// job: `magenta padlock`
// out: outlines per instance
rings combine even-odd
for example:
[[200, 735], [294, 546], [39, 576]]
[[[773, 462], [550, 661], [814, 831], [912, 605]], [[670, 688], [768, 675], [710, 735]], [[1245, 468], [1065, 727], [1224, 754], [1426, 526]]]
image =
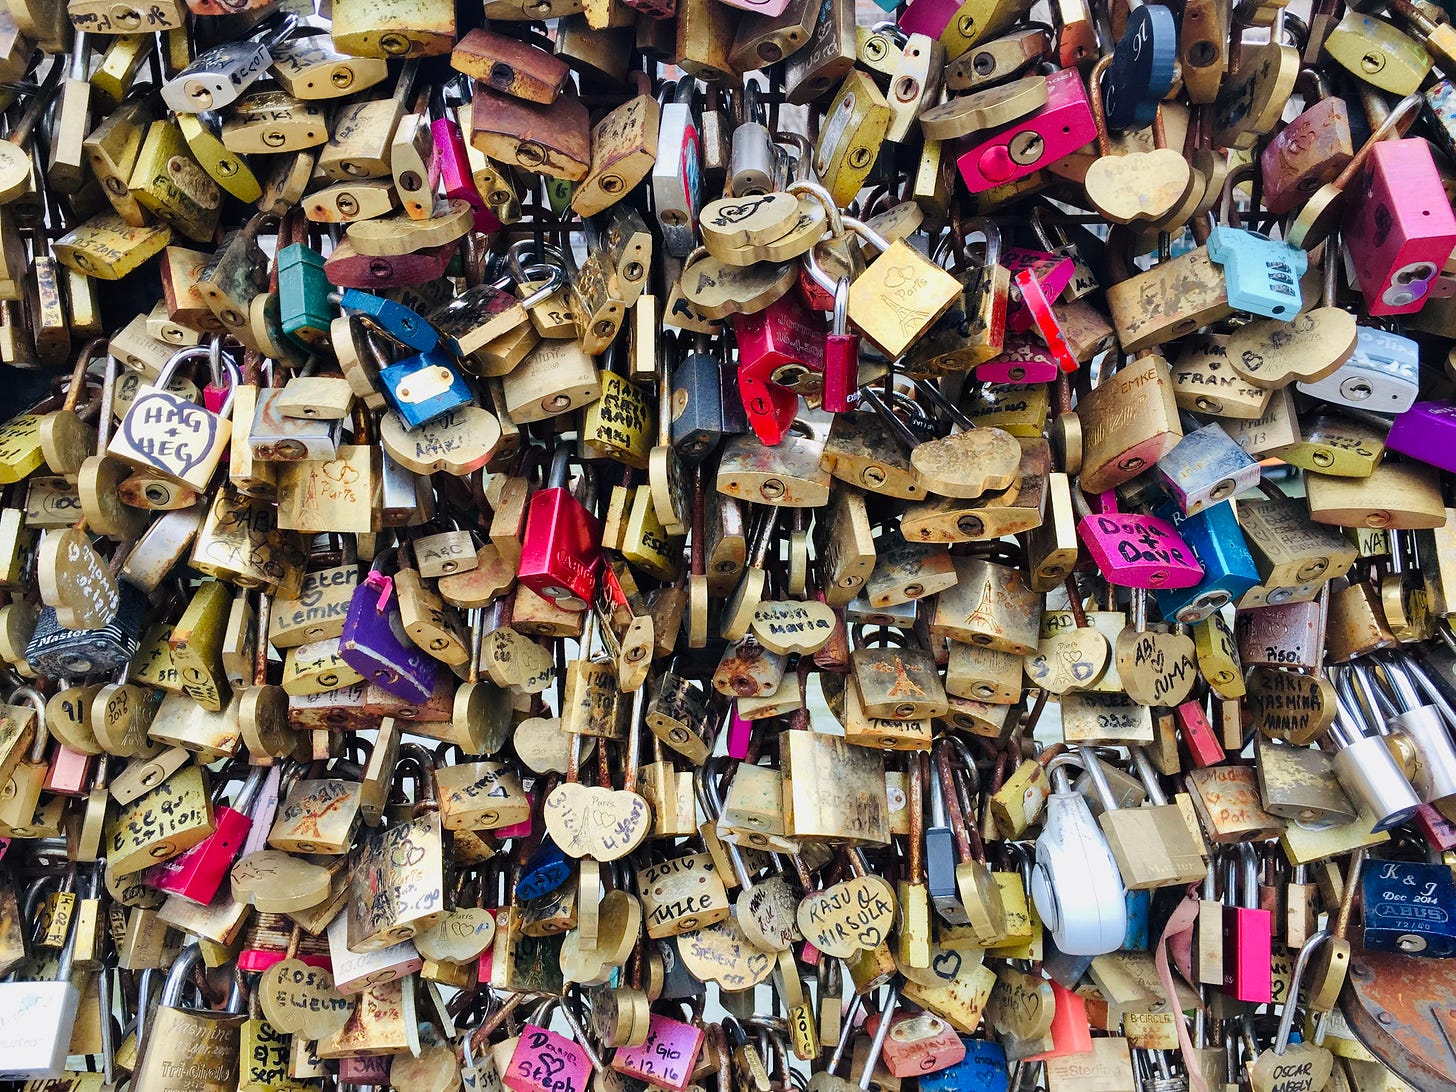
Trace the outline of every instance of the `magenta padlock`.
[[1222, 992], [1238, 1000], [1258, 1004], [1269, 1004], [1272, 997], [1272, 912], [1259, 908], [1258, 865], [1252, 844], [1244, 843], [1236, 847], [1237, 856], [1231, 856], [1225, 864], [1223, 903], [1223, 973]]
[[532, 817], [535, 813], [535, 805], [538, 793], [533, 789], [527, 791], [526, 795], [531, 802], [531, 807], [525, 819], [514, 825], [497, 828], [491, 832], [498, 841], [513, 838], [528, 838], [532, 831]]
[[472, 206], [475, 230], [487, 234], [499, 231], [502, 225], [475, 185], [462, 132], [454, 117], [444, 116], [431, 120], [431, 131], [444, 195], [446, 199], [464, 200]]
[[1116, 492], [1108, 491], [1099, 496], [1099, 512], [1092, 513], [1080, 489], [1073, 489], [1073, 501], [1081, 516], [1076, 533], [1086, 547], [1093, 562], [1111, 584], [1124, 587], [1148, 589], [1171, 589], [1193, 587], [1203, 579], [1203, 570], [1192, 550], [1171, 523], [1154, 516], [1116, 511]]
[[963, 140], [958, 145], [957, 165], [969, 191], [979, 193], [1029, 175], [1096, 139], [1097, 131], [1085, 87], [1077, 68], [1057, 70], [1046, 77], [1047, 103], [1032, 114], [987, 139], [975, 141]]
[[575, 1042], [546, 1028], [527, 1023], [524, 1027], [506, 1070], [500, 1074], [503, 1084], [514, 1092], [584, 1092], [589, 1086], [592, 1074], [591, 1062], [584, 1048]]
[[822, 406], [825, 411], [833, 413], [849, 412], [852, 408], [851, 395], [857, 390], [858, 382], [860, 338], [858, 334], [849, 331], [847, 313], [848, 281], [840, 281], [836, 288], [835, 303], [830, 331], [826, 336], [824, 355], [824, 370]]
[[91, 787], [92, 757], [58, 743], [52, 752], [43, 785], [44, 790], [50, 793], [78, 798], [89, 795]]
[[818, 383], [825, 370], [826, 332], [822, 315], [808, 309], [793, 292], [787, 294], [757, 313], [734, 315], [732, 321], [739, 352], [738, 378], [741, 399], [753, 431], [763, 443], [778, 445], [797, 414], [799, 396], [794, 392], [812, 377]]
[[746, 761], [753, 732], [753, 722], [744, 718], [739, 713], [736, 698], [731, 707], [726, 742], [727, 752], [730, 757], [739, 761]]
[[575, 450], [575, 443], [564, 443], [554, 452], [546, 486], [530, 494], [518, 570], [518, 581], [564, 610], [585, 611], [594, 598], [598, 568], [601, 562], [601, 527], [595, 516], [566, 488], [568, 462]]
[[898, 19], [898, 27], [907, 34], [917, 33], [925, 35], [933, 39], [939, 39], [956, 15], [962, 5], [958, 0], [912, 0]]
[[1456, 247], [1456, 222], [1427, 142], [1422, 137], [1382, 141], [1372, 146], [1359, 192], [1351, 194], [1343, 237], [1370, 315], [1411, 314], [1423, 308], [1431, 287]]
[[386, 550], [379, 555], [362, 583], [353, 591], [339, 644], [339, 656], [366, 680], [375, 684], [397, 697], [413, 703], [424, 703], [433, 692], [439, 663], [411, 642], [404, 630], [399, 607], [393, 596], [393, 581], [381, 571], [381, 566], [394, 555], [395, 550]]
[[203, 841], [180, 854], [146, 870], [145, 881], [158, 890], [199, 905], [210, 905], [233, 864], [237, 861], [253, 825], [251, 810], [267, 779], [270, 767], [252, 767], [232, 806], [215, 805], [213, 811], [216, 826], [214, 832]]
[[1030, 334], [1007, 333], [1003, 343], [1003, 352], [998, 356], [977, 366], [974, 371], [977, 381], [1016, 384], [1041, 384], [1055, 381], [1060, 369], [1056, 359], [1049, 348]]
[[[1075, 277], [1076, 267], [1071, 258], [1062, 255], [1012, 246], [1003, 252], [1002, 263], [1014, 274], [1027, 269], [1035, 279], [1047, 300], [1056, 300]], [[1020, 333], [1030, 330], [1034, 323], [1033, 315], [1024, 303], [1008, 312], [1007, 329]]]
[[702, 1028], [652, 1012], [646, 1038], [640, 1046], [618, 1048], [610, 1064], [613, 1070], [674, 1092], [684, 1092], [690, 1083], [704, 1040]]
[[1386, 439], [1386, 448], [1450, 472], [1456, 472], [1456, 405], [1432, 401], [1414, 403], [1409, 409], [1395, 417]]

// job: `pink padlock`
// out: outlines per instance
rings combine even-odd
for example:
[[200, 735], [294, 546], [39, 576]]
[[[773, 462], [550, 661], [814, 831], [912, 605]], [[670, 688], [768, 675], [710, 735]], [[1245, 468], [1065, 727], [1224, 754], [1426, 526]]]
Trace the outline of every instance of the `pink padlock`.
[[[1028, 270], [1036, 280], [1047, 300], [1056, 300], [1072, 281], [1076, 272], [1075, 263], [1068, 256], [1024, 248], [1012, 247], [1003, 252], [1002, 262], [1014, 275], [1024, 270]], [[1024, 305], [1011, 310], [1008, 316], [1008, 329], [1020, 333], [1032, 329], [1034, 320], [1030, 310]]]
[[1456, 246], [1456, 222], [1428, 144], [1423, 137], [1383, 141], [1372, 145], [1360, 192], [1351, 194], [1343, 237], [1370, 315], [1411, 314], [1423, 308], [1433, 285]]
[[145, 877], [147, 882], [159, 890], [189, 902], [205, 906], [210, 904], [232, 866], [238, 859], [253, 823], [250, 811], [268, 777], [269, 767], [253, 767], [231, 807], [214, 805], [215, 830], [208, 838], [178, 855], [148, 869]]
[[1055, 358], [1046, 346], [1029, 334], [1007, 334], [1003, 343], [1003, 352], [991, 360], [976, 366], [975, 375], [979, 381], [1012, 384], [1036, 384], [1054, 382], [1060, 370]]
[[44, 790], [55, 794], [76, 797], [89, 796], [91, 785], [92, 757], [58, 743], [52, 753], [43, 785]]
[[497, 839], [526, 838], [530, 836], [532, 829], [532, 817], [535, 813], [535, 806], [537, 793], [534, 788], [526, 794], [531, 803], [530, 811], [527, 818], [516, 824], [495, 829], [493, 833]]
[[1099, 496], [1100, 512], [1092, 513], [1080, 489], [1073, 489], [1073, 502], [1080, 516], [1076, 529], [1093, 562], [1112, 585], [1148, 589], [1170, 589], [1192, 587], [1202, 580], [1204, 570], [1191, 549], [1171, 523], [1154, 516], [1116, 511], [1115, 492], [1109, 491]]
[[499, 231], [502, 225], [475, 185], [461, 128], [452, 116], [435, 118], [430, 124], [443, 191], [447, 199], [466, 201], [472, 206], [475, 230], [488, 234]]
[[1082, 77], [1076, 68], [1065, 68], [1046, 76], [1047, 103], [1035, 112], [989, 138], [972, 143], [964, 141], [960, 144], [957, 165], [970, 193], [979, 193], [1024, 177], [1093, 141], [1098, 133]]
[[918, 33], [938, 40], [961, 8], [960, 0], [912, 0], [898, 18], [899, 28], [907, 34]]
[[657, 1013], [651, 1013], [646, 1039], [640, 1046], [618, 1048], [610, 1064], [613, 1070], [674, 1092], [684, 1092], [689, 1084], [704, 1041], [704, 1033], [701, 1028]]
[[591, 1061], [583, 1046], [547, 1028], [528, 1023], [524, 1026], [507, 1068], [501, 1075], [502, 1083], [514, 1092], [586, 1092], [592, 1073]]

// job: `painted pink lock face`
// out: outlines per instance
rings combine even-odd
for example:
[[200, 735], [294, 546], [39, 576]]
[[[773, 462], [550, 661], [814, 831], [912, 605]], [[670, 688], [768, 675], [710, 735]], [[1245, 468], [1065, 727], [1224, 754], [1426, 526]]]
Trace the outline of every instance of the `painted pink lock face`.
[[514, 1092], [586, 1092], [591, 1074], [590, 1060], [584, 1049], [573, 1041], [546, 1028], [526, 1024], [505, 1072], [501, 1074], [502, 1083]]
[[651, 1016], [647, 1037], [640, 1046], [617, 1049], [612, 1062], [613, 1069], [647, 1082], [679, 1092], [684, 1092], [690, 1082], [704, 1038], [704, 1032], [698, 1027], [655, 1013]]
[[1126, 587], [1148, 589], [1170, 589], [1192, 587], [1202, 580], [1203, 570], [1192, 550], [1170, 523], [1156, 517], [1137, 514], [1112, 512], [1087, 516], [1078, 523], [1078, 535], [1097, 566], [1111, 584]]

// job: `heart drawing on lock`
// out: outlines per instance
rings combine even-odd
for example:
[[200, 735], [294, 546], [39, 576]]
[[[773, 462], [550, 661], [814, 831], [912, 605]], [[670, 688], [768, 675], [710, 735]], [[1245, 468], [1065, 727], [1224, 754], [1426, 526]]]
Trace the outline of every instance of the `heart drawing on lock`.
[[1056, 695], [1089, 688], [1102, 676], [1106, 668], [1110, 651], [1106, 637], [1090, 626], [1061, 631], [1040, 641], [1036, 652], [1025, 657], [1025, 673], [1033, 683]]
[[132, 454], [174, 477], [184, 477], [202, 463], [212, 448], [219, 421], [202, 406], [165, 391], [149, 390], [138, 396], [122, 422], [122, 434]]
[[894, 921], [895, 901], [893, 889], [887, 881], [878, 876], [859, 876], [834, 885], [823, 891], [809, 893], [799, 904], [796, 917], [803, 936], [820, 951], [838, 958], [847, 958], [860, 950], [875, 949], [887, 937]]
[[600, 861], [616, 860], [635, 850], [650, 832], [651, 810], [645, 799], [635, 793], [565, 782], [554, 788], [545, 801], [544, 820], [548, 833], [565, 854], [577, 858], [588, 857]]

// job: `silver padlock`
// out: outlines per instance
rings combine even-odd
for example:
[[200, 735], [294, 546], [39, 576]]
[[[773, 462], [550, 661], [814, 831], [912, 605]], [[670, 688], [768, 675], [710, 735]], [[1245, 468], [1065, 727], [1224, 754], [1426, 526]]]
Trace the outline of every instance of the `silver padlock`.
[[732, 134], [729, 167], [729, 187], [733, 197], [760, 196], [773, 190], [776, 171], [776, 152], [771, 134], [765, 124], [765, 113], [759, 97], [758, 84], [747, 80], [741, 94], [742, 117]]
[[1331, 403], [1385, 415], [1403, 413], [1415, 402], [1419, 387], [1419, 345], [1412, 339], [1372, 327], [1360, 326], [1357, 331], [1356, 347], [1351, 357], [1332, 374], [1316, 382], [1295, 384], [1298, 391]]
[[1157, 475], [1164, 489], [1185, 515], [1191, 515], [1258, 485], [1262, 474], [1259, 464], [1231, 439], [1219, 424], [1213, 423], [1184, 433], [1182, 439], [1156, 463]]

